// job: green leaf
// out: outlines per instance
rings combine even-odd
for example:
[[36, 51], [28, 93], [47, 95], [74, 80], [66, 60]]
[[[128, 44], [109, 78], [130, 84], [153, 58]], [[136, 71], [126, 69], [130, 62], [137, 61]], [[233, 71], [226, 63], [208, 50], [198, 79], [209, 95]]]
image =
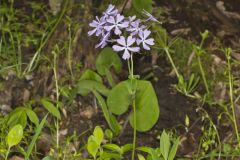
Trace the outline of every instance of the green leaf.
[[107, 104], [110, 111], [115, 114], [120, 115], [126, 112], [131, 103], [131, 96], [129, 91], [130, 89], [130, 82], [131, 81], [127, 80], [119, 83], [110, 91], [107, 100]]
[[98, 56], [96, 62], [96, 66], [97, 70], [100, 75], [106, 75], [106, 70], [111, 70], [109, 69], [113, 66], [116, 71], [116, 72], [120, 72], [122, 68], [122, 64], [121, 60], [116, 52], [114, 52], [112, 48], [108, 47], [107, 47], [103, 49]]
[[87, 69], [82, 75], [79, 80], [91, 80], [95, 81], [100, 82], [102, 83], [102, 79], [101, 76], [100, 76], [95, 72], [89, 69]]
[[145, 158], [140, 154], [138, 154], [138, 160], [145, 160]]
[[151, 153], [152, 148], [144, 146], [142, 146], [135, 149], [137, 149], [137, 150], [148, 153], [148, 154], [152, 154]]
[[87, 148], [88, 152], [95, 158], [98, 151], [98, 147], [99, 147], [98, 143], [95, 138], [94, 136], [90, 136], [88, 139]]
[[116, 160], [123, 159], [123, 157], [117, 153], [113, 153], [103, 152], [100, 157], [100, 159], [105, 160], [112, 160], [112, 159]]
[[26, 109], [26, 111], [27, 115], [31, 122], [35, 124], [37, 127], [39, 124], [39, 120], [35, 112], [34, 112], [30, 109]]
[[97, 91], [93, 90], [93, 93], [95, 97], [96, 97], [101, 108], [103, 112], [105, 118], [109, 126], [113, 131], [116, 135], [120, 132], [121, 128], [116, 119], [111, 113], [109, 113], [107, 106], [104, 99], [103, 98]]
[[26, 109], [25, 107], [17, 107], [15, 110], [10, 113], [8, 118], [7, 125], [11, 127], [15, 126], [17, 124], [21, 124], [23, 128], [25, 128], [27, 124], [27, 120]]
[[56, 106], [54, 106], [51, 102], [46, 99], [41, 99], [41, 102], [44, 107], [54, 116], [59, 119], [61, 119], [61, 116], [59, 111]]
[[129, 151], [133, 149], [133, 145], [131, 144], [126, 144], [121, 147], [122, 149], [123, 154], [122, 152], [123, 155], [124, 153]]
[[42, 130], [42, 128], [43, 128], [47, 118], [48, 114], [42, 119], [42, 120], [41, 122], [36, 129], [35, 133], [30, 144], [27, 149], [26, 155], [25, 156], [25, 160], [29, 160], [29, 157], [32, 152], [34, 146], [35, 146], [37, 139], [39, 136]]
[[102, 83], [96, 81], [90, 80], [82, 80], [78, 82], [77, 85], [77, 91], [78, 89], [77, 93], [83, 96], [86, 96], [87, 95], [94, 90], [98, 91], [100, 93], [105, 96], [107, 96], [109, 92], [109, 89], [105, 87]]
[[160, 140], [160, 149], [163, 156], [165, 160], [168, 160], [168, 157], [170, 145], [170, 141], [169, 136], [165, 131], [166, 130], [164, 130], [161, 135]]
[[177, 152], [178, 146], [180, 141], [178, 137], [174, 142], [172, 147], [171, 148], [169, 155], [168, 160], [174, 160], [175, 156]]
[[112, 151], [115, 151], [121, 154], [122, 152], [122, 150], [118, 145], [114, 144], [104, 144], [102, 147]]
[[[137, 80], [137, 88], [135, 101], [136, 109], [136, 129], [141, 132], [144, 132], [149, 130], [154, 126], [157, 121], [159, 117], [159, 109], [158, 100], [153, 87], [151, 83], [149, 81], [141, 80]], [[133, 119], [133, 112], [131, 112], [130, 117], [130, 122], [131, 126], [134, 126]]]
[[13, 127], [11, 129], [6, 138], [7, 143], [9, 147], [11, 147], [18, 144], [22, 140], [23, 136], [23, 129], [22, 125], [18, 124]]
[[152, 0], [133, 0], [133, 5], [135, 9], [139, 12], [142, 12], [144, 10], [149, 11], [147, 12], [152, 13]]
[[111, 140], [113, 138], [113, 134], [111, 130], [110, 129], [106, 129], [104, 133], [107, 138]]
[[159, 156], [161, 155], [161, 151], [159, 154], [158, 149], [159, 148], [155, 149], [151, 149], [150, 151], [150, 154], [152, 158], [152, 160], [160, 160]]
[[100, 126], [96, 126], [94, 130], [93, 135], [95, 138], [98, 144], [99, 145], [100, 145], [104, 137], [104, 134], [102, 128]]

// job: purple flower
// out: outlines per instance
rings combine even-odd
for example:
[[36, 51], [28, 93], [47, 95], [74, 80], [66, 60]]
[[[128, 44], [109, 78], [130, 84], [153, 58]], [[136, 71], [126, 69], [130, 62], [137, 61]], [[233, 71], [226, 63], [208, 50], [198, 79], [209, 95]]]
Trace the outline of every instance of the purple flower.
[[140, 48], [138, 47], [130, 47], [134, 42], [135, 44], [136, 39], [131, 36], [128, 36], [127, 41], [125, 37], [121, 36], [117, 41], [118, 44], [121, 44], [119, 45], [113, 45], [113, 50], [116, 51], [123, 51], [124, 49], [124, 53], [122, 57], [125, 60], [130, 58], [130, 52], [139, 52]]
[[123, 32], [120, 29], [128, 27], [128, 22], [124, 22], [123, 19], [124, 21], [124, 16], [123, 16], [119, 14], [117, 14], [116, 17], [110, 16], [107, 20], [108, 23], [110, 23], [103, 28], [107, 30], [108, 31], [112, 31], [110, 30], [114, 29], [114, 33], [117, 35], [119, 35]]
[[89, 37], [90, 36], [94, 34], [95, 32], [97, 37], [98, 36], [101, 34], [102, 34], [104, 28], [103, 28], [105, 23], [107, 22], [102, 18], [99, 19], [96, 15], [96, 20], [93, 20], [89, 25], [94, 28], [94, 29], [88, 32]]
[[138, 39], [136, 40], [138, 45], [141, 43], [142, 43], [144, 49], [146, 50], [150, 50], [149, 44], [150, 45], [154, 45], [154, 39], [152, 38], [147, 39], [151, 32], [152, 31], [150, 31], [146, 29], [144, 31], [140, 31], [138, 35], [139, 35], [140, 39]]
[[162, 23], [158, 21], [155, 17], [145, 10], [144, 10], [141, 12], [149, 18], [145, 21], [149, 21], [150, 20], [161, 24]]
[[118, 12], [117, 8], [116, 10], [115, 7], [115, 6], [111, 4], [110, 4], [106, 10], [106, 11], [103, 12], [103, 18], [106, 19], [110, 17], [108, 16], [116, 16]]
[[108, 32], [104, 34], [103, 32], [102, 37], [100, 43], [95, 46], [95, 48], [100, 48], [98, 47], [103, 48], [107, 45], [107, 44], [109, 40], [110, 34], [110, 32]]
[[136, 18], [136, 16], [129, 16], [127, 20], [126, 21], [128, 22], [129, 26], [133, 23]]
[[140, 26], [140, 22], [142, 21], [138, 20], [135, 20], [137, 21], [132, 22], [130, 28], [129, 28], [126, 30], [132, 32], [131, 35], [133, 36], [138, 34], [139, 32], [140, 31], [144, 29], [145, 28], [147, 27], [143, 25]]

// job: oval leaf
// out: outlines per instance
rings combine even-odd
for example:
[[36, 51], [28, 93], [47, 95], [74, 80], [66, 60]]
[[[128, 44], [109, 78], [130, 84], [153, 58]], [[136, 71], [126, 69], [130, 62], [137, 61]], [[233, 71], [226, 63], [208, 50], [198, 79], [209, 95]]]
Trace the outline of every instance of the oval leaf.
[[[157, 97], [155, 93], [154, 89], [152, 85], [149, 81], [142, 80], [138, 80], [137, 83], [137, 88], [135, 101], [136, 109], [136, 129], [141, 132], [144, 132], [150, 130], [154, 125], [157, 121], [159, 117], [159, 107]], [[133, 119], [133, 111], [130, 115], [130, 123], [133, 127], [134, 126]]]
[[127, 111], [129, 106], [130, 106], [131, 102], [131, 96], [129, 91], [130, 87], [130, 82], [127, 80], [119, 83], [110, 91], [107, 100], [107, 105], [110, 111], [115, 114], [120, 115]]
[[44, 107], [54, 116], [59, 119], [61, 118], [61, 116], [59, 110], [56, 108], [58, 107], [56, 107], [49, 101], [45, 99], [42, 99], [41, 102]]
[[30, 109], [26, 109], [26, 111], [27, 115], [31, 122], [35, 124], [37, 127], [39, 124], [39, 120], [35, 112], [34, 112]]
[[102, 83], [96, 81], [90, 80], [80, 80], [77, 85], [77, 93], [83, 96], [86, 96], [87, 95], [94, 90], [95, 90], [102, 94], [103, 95], [107, 96], [109, 92], [109, 89], [105, 87]]
[[101, 127], [97, 126], [96, 126], [93, 133], [94, 137], [95, 137], [98, 144], [99, 145], [100, 145], [104, 137], [104, 134]]
[[99, 76], [101, 75], [99, 75], [95, 72], [89, 69], [87, 69], [82, 75], [79, 80], [92, 80], [100, 82], [102, 82], [102, 78]]
[[115, 151], [119, 153], [122, 153], [122, 150], [118, 145], [114, 144], [104, 144], [102, 147], [112, 151]]
[[95, 158], [98, 151], [98, 148], [99, 146], [94, 136], [90, 136], [88, 139], [87, 148], [88, 152]]
[[8, 146], [11, 147], [18, 144], [19, 142], [20, 144], [20, 142], [23, 137], [23, 129], [22, 125], [18, 124], [16, 125], [12, 128], [11, 129], [7, 136], [7, 138], [6, 138]]
[[96, 62], [96, 66], [97, 70], [100, 75], [106, 75], [106, 70], [110, 70], [110, 67], [113, 66], [116, 71], [116, 72], [120, 72], [122, 68], [122, 64], [121, 60], [116, 52], [114, 52], [112, 48], [108, 47], [107, 47], [103, 49], [98, 56]]

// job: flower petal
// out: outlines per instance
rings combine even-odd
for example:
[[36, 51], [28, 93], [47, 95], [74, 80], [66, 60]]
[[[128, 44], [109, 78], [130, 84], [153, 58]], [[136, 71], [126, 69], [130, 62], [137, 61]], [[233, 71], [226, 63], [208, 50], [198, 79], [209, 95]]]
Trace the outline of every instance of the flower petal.
[[136, 42], [138, 46], [140, 43], [142, 43], [142, 40], [141, 39], [137, 39]]
[[114, 32], [116, 35], [120, 35], [122, 33], [120, 29], [118, 29], [120, 28], [116, 26]]
[[110, 25], [112, 26], [105, 26], [104, 29], [108, 31], [111, 31], [114, 27], [114, 25]]
[[143, 32], [144, 31], [140, 30], [138, 35], [140, 38], [141, 39], [145, 38], [143, 36]]
[[150, 47], [146, 44], [143, 42], [142, 45], [143, 43], [143, 48], [146, 50], [150, 50]]
[[150, 35], [151, 31], [146, 29], [143, 31], [144, 36], [144, 40], [145, 39]]
[[125, 48], [121, 46], [115, 45], [112, 46], [112, 47], [114, 51], [118, 51], [116, 52], [124, 50]]
[[107, 19], [106, 20], [107, 22], [113, 24], [115, 23], [115, 21], [114, 17], [111, 16]]
[[126, 48], [122, 57], [125, 61], [126, 60], [130, 58], [130, 54], [128, 50]]
[[96, 28], [88, 32], [88, 36], [92, 36], [96, 31], [97, 29]]
[[129, 26], [129, 23], [128, 22], [124, 22], [117, 25], [120, 26], [118, 27], [125, 28]]
[[127, 41], [127, 46], [130, 46], [137, 40], [131, 36], [128, 36]]
[[125, 17], [119, 14], [117, 14], [116, 19], [117, 24], [118, 23], [122, 21], [124, 18]]
[[145, 43], [149, 45], [154, 45], [155, 43], [154, 44], [154, 39], [152, 38], [145, 40]]
[[128, 47], [128, 50], [134, 52], [139, 52], [140, 50], [140, 48], [138, 47]]
[[126, 46], [126, 41], [125, 37], [121, 36], [119, 37], [121, 38], [117, 39], [117, 43], [121, 44], [122, 46]]

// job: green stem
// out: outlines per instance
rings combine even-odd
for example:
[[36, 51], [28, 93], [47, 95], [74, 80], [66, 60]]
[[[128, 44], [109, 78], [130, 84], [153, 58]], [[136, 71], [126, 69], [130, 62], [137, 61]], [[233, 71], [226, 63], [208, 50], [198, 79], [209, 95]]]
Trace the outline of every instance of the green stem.
[[230, 55], [227, 55], [228, 65], [228, 72], [229, 84], [229, 88], [230, 100], [232, 113], [233, 119], [234, 127], [238, 142], [238, 146], [240, 147], [240, 141], [239, 137], [237, 124], [236, 122], [236, 118], [234, 105], [233, 98], [233, 79], [231, 73], [231, 66], [230, 59]]
[[7, 160], [8, 156], [10, 152], [10, 148], [11, 148], [9, 145], [5, 158], [5, 160]]
[[169, 52], [169, 50], [166, 46], [166, 48], [164, 48], [164, 50], [166, 53], [169, 60], [171, 64], [178, 79], [179, 79], [180, 75], [175, 65]]
[[202, 66], [201, 59], [199, 55], [197, 55], [198, 57], [197, 56], [198, 62], [198, 63], [202, 77], [202, 78], [204, 82], [205, 88], [207, 92], [208, 95], [209, 93], [209, 89], [206, 79], [205, 73]]
[[135, 77], [134, 76], [133, 69], [134, 71], [133, 60], [133, 56], [131, 52], [131, 54], [130, 61], [128, 61], [128, 65], [130, 77], [129, 77], [131, 81], [131, 90], [132, 88], [131, 92], [132, 98], [133, 116], [134, 117], [133, 120], [133, 144], [132, 155], [131, 159], [134, 160], [135, 155], [136, 141], [136, 113], [135, 98], [135, 89], [136, 91], [134, 84], [133, 84], [134, 82], [133, 81]]
[[133, 111], [134, 121], [134, 125], [133, 130], [134, 128], [133, 135], [133, 145], [132, 156], [132, 160], [134, 160], [135, 155], [136, 141], [136, 110], [135, 101], [135, 97], [133, 100], [133, 105], [132, 103], [133, 107]]

